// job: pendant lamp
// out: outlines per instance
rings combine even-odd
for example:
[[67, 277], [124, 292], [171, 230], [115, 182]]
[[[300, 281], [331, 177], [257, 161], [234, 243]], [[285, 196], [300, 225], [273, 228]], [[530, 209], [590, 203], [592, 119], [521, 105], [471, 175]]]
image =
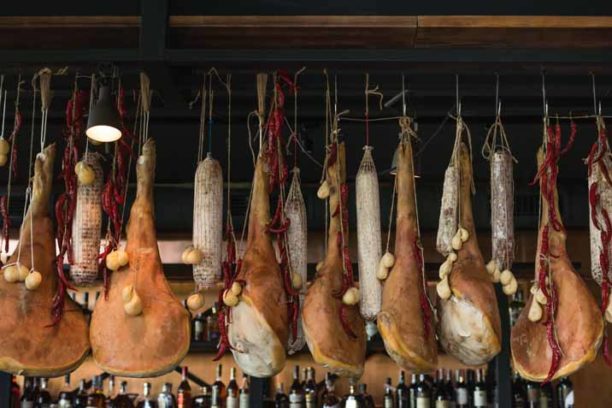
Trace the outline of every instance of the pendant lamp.
[[109, 86], [101, 85], [99, 92], [99, 96], [98, 100], [90, 112], [87, 125], [86, 135], [92, 140], [100, 142], [112, 142], [118, 140], [122, 135], [119, 114], [116, 108]]

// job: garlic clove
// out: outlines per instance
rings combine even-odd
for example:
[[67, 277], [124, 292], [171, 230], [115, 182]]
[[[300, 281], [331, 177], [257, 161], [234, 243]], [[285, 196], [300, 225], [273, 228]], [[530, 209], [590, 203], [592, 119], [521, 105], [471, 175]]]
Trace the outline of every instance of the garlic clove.
[[320, 185], [320, 186], [317, 192], [317, 196], [318, 198], [323, 200], [328, 198], [330, 194], [330, 190], [329, 185], [326, 180]]
[[126, 266], [129, 262], [129, 258], [126, 250], [124, 249], [117, 249], [116, 252], [116, 259], [119, 266], [120, 267]]
[[451, 243], [452, 249], [456, 251], [460, 250], [462, 246], [462, 243], [460, 235], [457, 234], [452, 238]]
[[3, 137], [1, 137], [0, 140], [0, 155], [8, 155], [8, 154], [10, 150], [10, 145], [8, 141]]
[[492, 275], [497, 267], [496, 261], [493, 259], [486, 264], [486, 269], [489, 274]]
[[229, 307], [233, 307], [237, 305], [239, 302], [239, 298], [230, 291], [232, 290], [225, 290], [223, 296], [223, 301], [225, 305]]
[[537, 322], [542, 318], [543, 312], [542, 308], [538, 302], [534, 301], [532, 301], [528, 312], [528, 319], [532, 322]]
[[449, 284], [448, 279], [449, 278], [445, 277], [439, 282], [438, 282], [436, 286], [436, 290], [438, 295], [441, 299], [446, 300], [450, 298], [451, 296], [451, 292]]
[[499, 268], [496, 268], [494, 271], [492, 276], [491, 277], [491, 281], [495, 283], [496, 283], [500, 282], [501, 272]]
[[535, 295], [538, 289], [538, 288], [537, 284], [535, 284], [530, 287], [530, 294]]
[[231, 291], [235, 296], [239, 296], [242, 292], [242, 285], [238, 282], [234, 281], [236, 282], [233, 282], [231, 287]]
[[303, 284], [302, 276], [298, 273], [295, 273], [295, 272], [291, 274], [292, 287], [295, 289], [301, 289], [301, 288]]
[[439, 272], [439, 278], [441, 279], [445, 279], [450, 273], [452, 269], [452, 263], [445, 261], [440, 265]]
[[8, 155], [4, 154], [0, 154], [0, 167], [2, 167], [6, 165], [8, 161]]
[[500, 281], [502, 285], [506, 285], [509, 284], [513, 277], [514, 277], [511, 271], [506, 269], [506, 270], [503, 271], [500, 276]]
[[105, 263], [107, 268], [112, 271], [117, 271], [120, 267], [118, 256], [118, 254], [116, 250], [112, 250], [106, 257], [106, 259]]
[[10, 283], [14, 283], [18, 281], [19, 281], [19, 274], [16, 265], [11, 265], [6, 267], [5, 267], [3, 271], [3, 276], [6, 282]]
[[462, 242], [466, 242], [469, 238], [469, 233], [467, 230], [467, 229], [461, 227], [460, 226], [459, 231], [460, 238]]
[[42, 281], [42, 276], [40, 272], [36, 271], [31, 271], [33, 272], [29, 273], [25, 280], [25, 285], [26, 289], [31, 290], [36, 290], [40, 285]]
[[538, 288], [534, 296], [536, 301], [542, 305], [546, 305], [547, 303], [547, 298], [543, 291], [539, 288]]
[[377, 279], [381, 281], [383, 281], [387, 279], [389, 273], [389, 269], [384, 266], [381, 261], [378, 267], [376, 274]]
[[193, 246], [189, 246], [183, 251], [182, 256], [182, 262], [185, 264], [189, 264], [189, 258], [188, 258], [190, 253], [194, 248]]
[[316, 268], [315, 268], [317, 272], [323, 267], [324, 263], [324, 261], [320, 261], [316, 264]]
[[76, 167], [77, 175], [79, 183], [83, 185], [90, 185], [94, 182], [95, 178], [95, 173], [91, 166], [81, 162], [78, 162], [83, 164], [79, 167]]
[[342, 298], [342, 302], [345, 304], [350, 306], [355, 305], [359, 302], [359, 298], [360, 294], [358, 289], [354, 287], [350, 287], [344, 294]]
[[25, 265], [21, 264], [17, 264], [18, 280], [22, 282], [24, 282], [30, 273], [30, 269], [28, 269]]
[[193, 293], [195, 294], [190, 295], [187, 300], [187, 304], [188, 308], [192, 311], [194, 311], [198, 310], [204, 306], [204, 297], [202, 294], [198, 293]]
[[132, 298], [130, 301], [124, 304], [124, 310], [128, 316], [137, 316], [141, 314], [143, 309], [142, 302], [138, 294], [134, 291]]
[[506, 284], [504, 284], [502, 288], [504, 293], [509, 296], [515, 294], [518, 288], [518, 283], [517, 281], [513, 276], [510, 281]]
[[197, 248], [191, 248], [188, 252], [185, 257], [186, 263], [192, 265], [196, 265], [201, 263], [203, 259], [203, 255], [202, 251]]
[[612, 297], [609, 297], [608, 302], [608, 304], [605, 311], [605, 319], [609, 322], [607, 323], [612, 323]]
[[123, 302], [125, 303], [129, 302], [132, 298], [134, 294], [134, 286], [130, 284], [125, 286], [122, 290], [121, 294]]
[[395, 259], [393, 254], [387, 251], [382, 257], [381, 259], [381, 263], [387, 268], [392, 268], [395, 262]]
[[450, 261], [452, 263], [456, 262], [457, 258], [457, 254], [454, 252], [450, 252], [447, 258], [447, 261]]

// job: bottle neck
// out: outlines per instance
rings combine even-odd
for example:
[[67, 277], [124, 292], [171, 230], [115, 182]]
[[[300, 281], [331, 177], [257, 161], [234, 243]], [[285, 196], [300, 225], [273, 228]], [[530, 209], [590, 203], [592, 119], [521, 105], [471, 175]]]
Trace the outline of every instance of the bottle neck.
[[216, 381], [221, 381], [222, 377], [222, 365], [218, 365], [216, 371]]

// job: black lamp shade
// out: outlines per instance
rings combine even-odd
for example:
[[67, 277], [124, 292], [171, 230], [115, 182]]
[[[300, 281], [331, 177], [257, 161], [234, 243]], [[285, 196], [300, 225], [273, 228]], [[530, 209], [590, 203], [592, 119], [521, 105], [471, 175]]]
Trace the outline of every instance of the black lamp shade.
[[92, 109], [89, 115], [86, 133], [88, 137], [96, 141], [103, 142], [112, 142], [118, 140], [121, 136], [121, 128], [119, 115], [114, 103], [109, 86], [100, 86], [100, 94], [97, 102]]

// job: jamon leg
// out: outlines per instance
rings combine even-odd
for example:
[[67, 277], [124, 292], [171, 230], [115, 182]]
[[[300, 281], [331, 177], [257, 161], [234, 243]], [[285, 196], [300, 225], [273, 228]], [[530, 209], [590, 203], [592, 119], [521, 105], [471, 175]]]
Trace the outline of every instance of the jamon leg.
[[460, 149], [460, 164], [461, 168], [460, 187], [460, 225], [469, 232], [469, 237], [457, 253], [457, 260], [453, 265], [448, 281], [453, 295], [447, 300], [440, 300], [440, 324], [439, 331], [441, 344], [447, 352], [468, 365], [481, 365], [492, 359], [500, 350], [501, 327], [495, 291], [485, 268], [484, 262], [478, 245], [471, 206], [471, 190], [472, 170], [467, 147], [462, 143]]
[[[186, 355], [190, 342], [190, 318], [188, 313], [174, 294], [165, 278], [158, 250], [154, 219], [153, 194], [155, 166], [155, 143], [150, 139], [143, 147], [142, 155], [137, 160], [137, 195], [131, 209], [129, 223], [127, 229], [127, 249], [129, 264], [112, 274], [108, 298], [100, 297], [92, 315], [90, 334], [94, 361], [105, 371], [116, 375], [134, 377], [147, 377], [160, 375], [172, 370]], [[139, 316], [129, 316], [124, 310], [122, 291], [127, 285], [132, 285], [142, 301], [143, 311]]]
[[[340, 212], [336, 212], [340, 199], [340, 188], [345, 179], [345, 157], [344, 144], [338, 144], [336, 161], [328, 168], [326, 178], [330, 188], [330, 194], [329, 201], [332, 214], [330, 219], [328, 247], [326, 256], [316, 278], [307, 291], [302, 311], [303, 327], [308, 346], [315, 361], [324, 366], [330, 371], [342, 376], [359, 377], [363, 374], [366, 342], [364, 319], [360, 315], [358, 306], [345, 306], [346, 316], [346, 321], [356, 337], [352, 338], [342, 326], [339, 315], [342, 302], [336, 295], [341, 289], [343, 276], [342, 255], [338, 235], [340, 231]], [[348, 231], [345, 231], [345, 239], [348, 239]]]
[[268, 178], [264, 156], [260, 155], [256, 165], [249, 218], [249, 227], [247, 245], [241, 269], [237, 278], [245, 282], [239, 304], [231, 309], [231, 322], [227, 331], [235, 360], [245, 373], [258, 377], [269, 377], [281, 371], [285, 364], [285, 346], [288, 340], [288, 323], [287, 302], [280, 269], [267, 227], [270, 220], [269, 205]]
[[[536, 257], [536, 269], [540, 263], [542, 236], [547, 229], [548, 235], [552, 280], [556, 290], [558, 301], [554, 318], [554, 328], [561, 351], [561, 358], [558, 369], [552, 379], [568, 376], [595, 358], [603, 335], [603, 320], [595, 300], [582, 280], [574, 270], [566, 250], [566, 234], [562, 227], [558, 232], [551, 224], [549, 214], [549, 204], [542, 198], [541, 218]], [[535, 300], [532, 294], [511, 332], [511, 348], [514, 367], [523, 378], [534, 381], [544, 381], [548, 375], [553, 355], [547, 336], [546, 317], [538, 322], [531, 322], [528, 317], [528, 311]], [[557, 220], [561, 223], [556, 186], [551, 186], [554, 190], [553, 210]], [[544, 161], [541, 149], [538, 155], [539, 166]]]
[[34, 269], [42, 274], [42, 282], [36, 291], [28, 291], [23, 283], [8, 283], [0, 276], [0, 309], [2, 313], [0, 320], [0, 371], [29, 376], [56, 377], [77, 368], [89, 352], [88, 325], [85, 317], [78, 305], [67, 296], [65, 298], [64, 315], [57, 325], [51, 327], [52, 319], [51, 313], [53, 301], [58, 285], [58, 280], [55, 265], [55, 245], [53, 224], [49, 216], [48, 210], [53, 178], [53, 166], [55, 155], [55, 146], [51, 145], [36, 157], [33, 185], [33, 196], [31, 206], [24, 219], [19, 238], [20, 255], [18, 260], [19, 249], [10, 258], [7, 265], [18, 262], [30, 269], [33, 248]]
[[[435, 334], [433, 328], [433, 314], [429, 308], [429, 303], [424, 292], [421, 265], [422, 258], [418, 233], [414, 184], [412, 149], [410, 141], [400, 143], [398, 150], [397, 189], [397, 214], [395, 248], [395, 262], [384, 284], [383, 293], [382, 309], [378, 316], [378, 327], [385, 344], [385, 348], [394, 361], [403, 368], [411, 371], [428, 372], [435, 370], [437, 363], [437, 348]], [[427, 307], [426, 312], [421, 308]]]

